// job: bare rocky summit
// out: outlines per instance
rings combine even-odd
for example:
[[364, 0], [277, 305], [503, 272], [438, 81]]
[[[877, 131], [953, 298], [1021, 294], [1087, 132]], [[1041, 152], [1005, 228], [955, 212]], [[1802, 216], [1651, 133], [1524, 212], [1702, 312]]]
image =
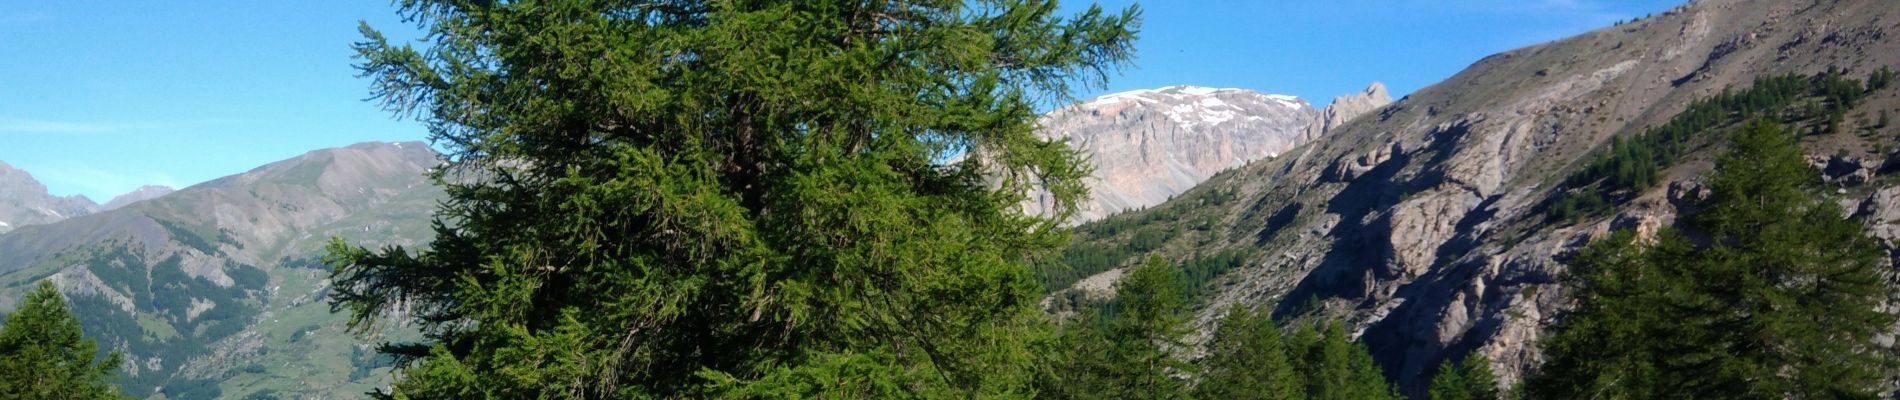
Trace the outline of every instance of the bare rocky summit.
[[1300, 140], [1305, 141], [1314, 140], [1356, 118], [1369, 112], [1375, 111], [1393, 102], [1385, 86], [1380, 82], [1375, 82], [1360, 92], [1337, 97], [1308, 124]]
[[1158, 89], [1140, 90], [1105, 95], [1049, 113], [1039, 120], [1044, 136], [1067, 139], [1093, 161], [1096, 170], [1090, 185], [1094, 199], [1082, 209], [1075, 222], [1084, 222], [1121, 211], [1157, 205], [1203, 181], [1220, 171], [1279, 154], [1303, 142], [1305, 126], [1319, 113], [1300, 98], [1239, 89], [1220, 89], [1190, 86], [1173, 86]]
[[84, 196], [54, 196], [47, 192], [47, 188], [26, 171], [16, 169], [4, 162], [0, 162], [0, 233], [11, 231], [20, 227], [50, 223], [99, 211], [101, 207]]

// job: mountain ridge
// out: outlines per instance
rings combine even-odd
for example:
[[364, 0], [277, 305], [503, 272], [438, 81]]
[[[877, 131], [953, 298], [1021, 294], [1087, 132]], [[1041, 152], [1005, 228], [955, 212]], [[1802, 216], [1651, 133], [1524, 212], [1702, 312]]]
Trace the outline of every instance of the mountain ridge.
[[1389, 105], [1393, 100], [1382, 82], [1375, 81], [1359, 92], [1336, 97], [1307, 125], [1303, 138], [1306, 141], [1314, 140], [1356, 118]]
[[162, 393], [171, 398], [205, 398], [265, 391], [332, 397], [363, 392], [381, 385], [388, 376], [371, 372], [389, 366], [358, 346], [353, 335], [342, 332], [342, 317], [330, 313], [321, 298], [328, 276], [318, 259], [324, 242], [335, 236], [358, 243], [416, 246], [431, 238], [430, 215], [442, 193], [424, 174], [440, 162], [434, 151], [419, 142], [371, 143], [318, 150], [110, 210], [25, 228], [0, 236], [0, 309], [8, 309], [22, 291], [41, 279], [51, 279], [70, 299], [88, 335], [126, 354], [127, 364], [119, 385], [134, 396]]
[[173, 188], [161, 185], [143, 185], [129, 192], [116, 196], [101, 206], [102, 211], [120, 208], [133, 203], [157, 198], [175, 191]]
[[[1283, 317], [1316, 314], [1345, 319], [1406, 392], [1419, 395], [1439, 362], [1474, 351], [1495, 361], [1501, 384], [1516, 382], [1542, 359], [1535, 345], [1544, 329], [1570, 307], [1563, 260], [1579, 246], [1616, 228], [1650, 232], [1673, 225], [1684, 193], [1693, 193], [1715, 145], [1701, 147], [1661, 172], [1661, 182], [1606, 212], [1571, 223], [1550, 221], [1543, 212], [1554, 185], [1612, 143], [1666, 123], [1699, 100], [1747, 87], [1758, 77], [1789, 73], [1818, 77], [1834, 70], [1856, 78], [1884, 66], [1900, 66], [1893, 7], [1875, 0], [1803, 4], [1757, 0], [1703, 0], [1677, 7], [1661, 14], [1483, 58], [1447, 80], [1430, 85], [1369, 115], [1338, 125], [1321, 139], [1217, 176], [1161, 205], [1079, 228], [1077, 249], [1125, 241], [1147, 232], [1163, 239], [1118, 259], [1137, 260], [1150, 253], [1190, 265], [1210, 254], [1245, 254], [1231, 269], [1208, 283], [1207, 305], [1196, 320], [1203, 333], [1230, 304], [1272, 307]], [[1858, 133], [1810, 134], [1804, 142], [1811, 161], [1846, 171], [1827, 173], [1846, 208], [1892, 221], [1894, 182], [1879, 179], [1896, 145], [1891, 129], [1849, 119], [1841, 125]], [[1886, 90], [1844, 113], [1850, 116], [1897, 110], [1893, 90]], [[1895, 249], [1890, 227], [1874, 232]], [[1186, 225], [1176, 233], [1153, 228]]]
[[63, 196], [55, 196], [49, 193], [47, 188], [27, 171], [18, 169], [0, 160], [0, 233], [4, 233], [21, 227], [56, 222], [70, 217], [89, 214], [99, 210], [100, 206], [84, 195]]

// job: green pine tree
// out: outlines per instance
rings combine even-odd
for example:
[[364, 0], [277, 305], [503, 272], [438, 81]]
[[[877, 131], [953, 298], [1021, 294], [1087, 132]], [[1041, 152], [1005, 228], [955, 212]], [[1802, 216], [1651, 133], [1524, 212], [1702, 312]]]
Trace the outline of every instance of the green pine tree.
[[99, 358], [99, 349], [93, 340], [84, 338], [79, 320], [71, 313], [57, 289], [48, 281], [41, 281], [38, 287], [25, 296], [17, 309], [7, 316], [4, 326], [0, 326], [0, 399], [55, 400], [120, 399], [118, 389], [110, 383], [122, 360], [116, 351]]
[[1201, 369], [1203, 374], [1195, 389], [1195, 397], [1202, 399], [1304, 399], [1303, 383], [1288, 358], [1286, 340], [1269, 313], [1236, 306], [1227, 313], [1214, 335]]
[[1116, 298], [1108, 305], [1116, 314], [1107, 321], [1107, 331], [1115, 349], [1114, 361], [1124, 373], [1118, 386], [1128, 396], [1151, 399], [1181, 398], [1186, 394], [1185, 383], [1175, 378], [1175, 374], [1188, 372], [1189, 365], [1173, 355], [1173, 351], [1184, 347], [1186, 299], [1185, 288], [1181, 285], [1178, 269], [1155, 256], [1141, 266], [1131, 270], [1118, 281]]
[[1428, 400], [1467, 400], [1472, 399], [1467, 391], [1469, 384], [1463, 380], [1463, 376], [1458, 373], [1456, 366], [1448, 359], [1441, 362], [1428, 388], [1427, 396]]
[[1173, 352], [1184, 347], [1186, 298], [1177, 269], [1159, 258], [1152, 258], [1142, 265], [1128, 270], [1116, 284], [1116, 296], [1102, 311], [1085, 315], [1069, 324], [1080, 325], [1068, 337], [1069, 363], [1051, 367], [1063, 370], [1059, 389], [1044, 395], [1048, 397], [1085, 399], [1108, 398], [1174, 399], [1187, 397], [1186, 383], [1176, 376], [1191, 373], [1191, 365], [1174, 356]]
[[[1050, 0], [803, 1], [467, 2], [405, 0], [402, 12], [430, 32], [424, 50], [392, 43], [368, 26], [356, 47], [376, 98], [401, 115], [418, 115], [449, 158], [434, 176], [450, 195], [437, 212], [436, 238], [427, 249], [363, 249], [333, 240], [328, 261], [334, 268], [333, 308], [349, 313], [357, 330], [374, 329], [380, 316], [400, 306], [420, 321], [428, 342], [387, 348], [406, 359], [393, 395], [411, 398], [847, 397], [968, 397], [1024, 395], [1035, 374], [1033, 345], [1046, 335], [1036, 304], [1041, 292], [1026, 265], [1054, 252], [1066, 238], [1059, 224], [1085, 195], [1086, 163], [1067, 144], [1034, 135], [1038, 107], [1062, 103], [1073, 85], [1095, 85], [1131, 58], [1137, 10], [1111, 13], [1095, 8], [1063, 18]], [[1052, 194], [1059, 211], [1047, 217], [1023, 214], [1020, 204], [1036, 188]]]
[[1117, 388], [1114, 381], [1121, 371], [1114, 368], [1111, 358], [1116, 346], [1105, 336], [1104, 317], [1097, 308], [1091, 307], [1064, 323], [1057, 338], [1049, 348], [1043, 349], [1044, 357], [1039, 364], [1043, 367], [1036, 383], [1036, 397], [1055, 399], [1095, 399], [1115, 397]]
[[1556, 326], [1544, 345], [1549, 360], [1529, 389], [1538, 398], [1869, 398], [1893, 368], [1892, 356], [1875, 340], [1895, 319], [1879, 308], [1890, 288], [1881, 276], [1882, 250], [1855, 220], [1843, 219], [1840, 208], [1817, 194], [1817, 173], [1808, 167], [1794, 136], [1769, 120], [1752, 123], [1733, 138], [1710, 180], [1711, 194], [1687, 220], [1688, 228], [1708, 239], [1704, 248], [1674, 231], [1664, 231], [1653, 245], [1640, 243], [1630, 234], [1619, 234], [1591, 245], [1573, 261], [1572, 277], [1579, 291], [1579, 307]]
[[1500, 398], [1495, 377], [1490, 369], [1489, 360], [1474, 351], [1457, 364], [1448, 359], [1441, 363], [1428, 389], [1428, 400], [1496, 400]]
[[1306, 398], [1321, 400], [1345, 400], [1396, 399], [1400, 397], [1386, 380], [1381, 370], [1364, 346], [1351, 341], [1350, 334], [1341, 323], [1335, 322], [1325, 325], [1323, 331], [1307, 323], [1296, 332], [1288, 347], [1300, 351], [1304, 356], [1296, 369], [1305, 372]]
[[1654, 349], [1641, 336], [1641, 328], [1662, 321], [1664, 310], [1649, 309], [1650, 298], [1662, 292], [1655, 287], [1662, 282], [1653, 276], [1665, 272], [1645, 267], [1642, 258], [1646, 249], [1636, 243], [1633, 233], [1623, 231], [1592, 243], [1577, 254], [1571, 263], [1570, 276], [1578, 293], [1579, 303], [1540, 344], [1550, 357], [1539, 369], [1533, 384], [1528, 387], [1533, 398], [1590, 398], [1623, 399], [1653, 398], [1656, 368], [1652, 363]]
[[1845, 121], [1845, 114], [1838, 108], [1836, 108], [1826, 114], [1826, 118], [1823, 124], [1823, 133], [1838, 133], [1843, 132], [1842, 126]]

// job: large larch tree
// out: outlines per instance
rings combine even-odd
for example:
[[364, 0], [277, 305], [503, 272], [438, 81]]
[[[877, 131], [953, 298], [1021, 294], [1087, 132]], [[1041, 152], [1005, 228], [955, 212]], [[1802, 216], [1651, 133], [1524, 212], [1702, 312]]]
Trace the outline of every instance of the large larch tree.
[[[1033, 396], [1034, 341], [1049, 336], [1035, 305], [1040, 291], [1027, 266], [1067, 240], [1058, 225], [1085, 195], [1086, 166], [1069, 144], [1034, 135], [1037, 110], [1064, 103], [1076, 85], [1097, 85], [1131, 58], [1138, 11], [1105, 12], [1094, 7], [1073, 16], [1058, 16], [1054, 0], [789, 1], [449, 1], [400, 1], [405, 16], [426, 31], [420, 50], [364, 26], [359, 68], [386, 109], [424, 121], [447, 160], [432, 173], [449, 195], [437, 211], [436, 237], [426, 249], [367, 249], [335, 241], [328, 261], [335, 269], [332, 308], [350, 313], [354, 329], [373, 330], [395, 311], [419, 321], [427, 342], [384, 346], [405, 361], [393, 398], [887, 397]], [[1046, 193], [1054, 212], [1028, 215], [1020, 205], [1035, 193]]]

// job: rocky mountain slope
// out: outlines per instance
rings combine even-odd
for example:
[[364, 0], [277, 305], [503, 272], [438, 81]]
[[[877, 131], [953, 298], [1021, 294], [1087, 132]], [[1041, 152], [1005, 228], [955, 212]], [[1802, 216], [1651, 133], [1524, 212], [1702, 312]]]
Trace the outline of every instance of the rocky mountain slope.
[[384, 383], [388, 375], [374, 372], [388, 363], [341, 329], [342, 317], [330, 313], [323, 301], [328, 270], [318, 261], [323, 243], [336, 235], [358, 244], [415, 246], [430, 239], [429, 215], [442, 193], [423, 174], [438, 163], [436, 154], [422, 142], [357, 144], [346, 148], [320, 150], [144, 201], [128, 202], [115, 209], [0, 234], [0, 310], [9, 309], [23, 291], [42, 279], [51, 279], [68, 295], [88, 334], [127, 355], [121, 387], [134, 396], [163, 394], [170, 398], [240, 397], [255, 393], [331, 398], [354, 396]]
[[1361, 92], [1337, 97], [1311, 121], [1309, 121], [1300, 142], [1314, 140], [1360, 116], [1388, 105], [1393, 101], [1385, 86], [1379, 82], [1375, 82]]
[[[1672, 223], [1722, 143], [1705, 135], [1658, 174], [1658, 181], [1597, 212], [1553, 220], [1549, 206], [1564, 182], [1618, 138], [1628, 139], [1672, 120], [1697, 101], [1749, 88], [1758, 77], [1785, 74], [1863, 78], [1883, 67], [1900, 67], [1900, 8], [1885, 0], [1812, 1], [1702, 0], [1657, 15], [1565, 39], [1489, 56], [1449, 79], [1326, 132], [1323, 138], [1215, 177], [1165, 204], [1078, 227], [1078, 241], [1064, 258], [1115, 267], [1155, 253], [1175, 260], [1203, 279], [1203, 329], [1229, 304], [1272, 306], [1282, 317], [1315, 314], [1347, 318], [1393, 378], [1417, 394], [1441, 360], [1475, 350], [1493, 359], [1504, 383], [1514, 382], [1540, 361], [1535, 341], [1570, 306], [1563, 263], [1575, 249], [1615, 228], [1651, 232]], [[1838, 200], [1868, 219], [1871, 231], [1892, 243], [1900, 181], [1882, 178], [1895, 158], [1897, 129], [1875, 121], [1880, 113], [1900, 112], [1900, 99], [1890, 87], [1849, 106], [1806, 91], [1789, 106], [1724, 114], [1782, 116], [1809, 133], [1802, 143], [1838, 190]], [[1803, 108], [1824, 109], [1845, 116], [1832, 123], [1797, 117]], [[1720, 125], [1703, 134], [1720, 135]]]
[[0, 162], [0, 234], [24, 226], [49, 223], [98, 211], [101, 207], [83, 196], [54, 196], [48, 193], [47, 188], [25, 171], [14, 168], [4, 162]]

